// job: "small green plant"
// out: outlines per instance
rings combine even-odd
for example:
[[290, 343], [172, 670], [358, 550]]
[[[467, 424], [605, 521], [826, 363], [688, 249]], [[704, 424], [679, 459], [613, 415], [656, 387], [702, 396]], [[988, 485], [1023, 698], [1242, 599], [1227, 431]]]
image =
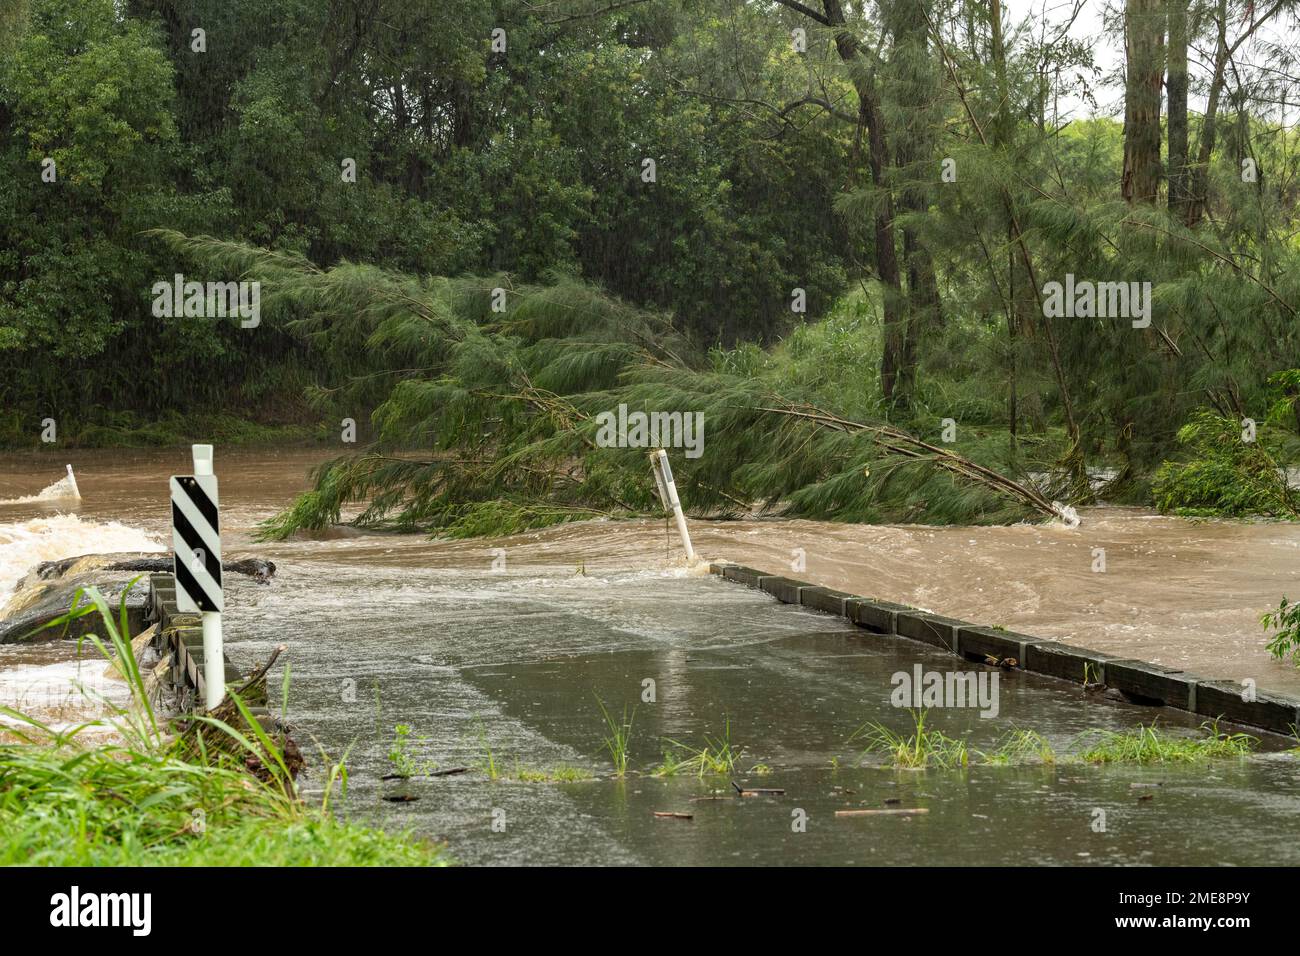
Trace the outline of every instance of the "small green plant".
[[1277, 609], [1264, 613], [1260, 619], [1262, 626], [1268, 629], [1278, 629], [1265, 646], [1272, 656], [1279, 660], [1285, 661], [1289, 658], [1294, 666], [1300, 667], [1300, 603], [1290, 603], [1284, 595]]
[[1050, 764], [1056, 761], [1055, 751], [1042, 735], [1033, 730], [1014, 729], [1002, 737], [993, 751], [987, 753], [979, 752], [978, 756], [981, 763], [997, 766], [1037, 763]]
[[564, 765], [560, 765], [549, 770], [516, 767], [512, 777], [520, 782], [539, 783], [557, 783], [580, 782], [594, 779], [594, 775], [589, 771], [581, 768]]
[[759, 763], [750, 768], [749, 772], [759, 776], [765, 776], [769, 775], [773, 772], [771, 766], [761, 763]]
[[437, 764], [433, 762], [422, 763], [418, 761], [412, 749], [412, 745], [424, 743], [428, 738], [422, 737], [413, 737], [412, 726], [403, 723], [394, 726], [394, 737], [389, 749], [388, 758], [395, 774], [405, 779], [432, 771], [437, 768]]
[[1099, 731], [1100, 739], [1080, 755], [1084, 761], [1096, 763], [1193, 763], [1216, 758], [1237, 757], [1249, 754], [1258, 743], [1258, 739], [1243, 733], [1227, 734], [1219, 731], [1217, 720], [1201, 724], [1202, 737], [1175, 736], [1157, 727], [1155, 723], [1126, 731]]
[[683, 768], [683, 764], [679, 756], [668, 742], [664, 741], [661, 763], [652, 771], [652, 776], [661, 777], [673, 777]]
[[910, 735], [898, 733], [876, 722], [870, 722], [857, 729], [849, 738], [850, 743], [861, 738], [864, 743], [863, 757], [869, 753], [882, 753], [888, 755], [896, 767], [919, 769], [933, 765], [943, 769], [966, 767], [969, 763], [969, 755], [965, 741], [951, 738], [939, 731], [925, 728], [926, 710], [912, 710], [914, 728]]
[[743, 753], [743, 747], [737, 747], [731, 742], [729, 718], [725, 718], [723, 735], [715, 738], [705, 733], [703, 747], [694, 747], [666, 737], [663, 764], [655, 771], [658, 776], [672, 776], [680, 772], [688, 772], [700, 777], [707, 775], [726, 775], [734, 773], [736, 762]]
[[481, 759], [477, 767], [485, 773], [490, 781], [500, 780], [501, 774], [497, 764], [495, 755], [487, 735], [485, 726], [480, 718], [479, 723], [479, 736], [481, 751]]
[[615, 718], [597, 695], [596, 700], [608, 732], [603, 738], [604, 746], [611, 756], [615, 776], [620, 778], [626, 776], [629, 752], [628, 748], [635, 715], [635, 706], [629, 711], [625, 703], [621, 720]]

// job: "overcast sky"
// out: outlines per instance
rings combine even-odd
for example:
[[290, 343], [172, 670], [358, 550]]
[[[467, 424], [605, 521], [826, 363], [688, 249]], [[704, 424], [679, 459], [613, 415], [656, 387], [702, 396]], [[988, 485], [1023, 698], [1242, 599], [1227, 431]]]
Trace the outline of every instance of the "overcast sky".
[[[1086, 0], [1070, 32], [1070, 37], [1092, 42], [1095, 62], [1106, 76], [1116, 75], [1123, 67], [1124, 52], [1122, 32], [1117, 28], [1108, 32], [1103, 22], [1106, 0]], [[1002, 0], [1010, 20], [1017, 25], [1029, 16], [1038, 23], [1045, 14], [1049, 24], [1064, 24], [1075, 7], [1075, 0]], [[1300, 33], [1291, 21], [1277, 20], [1271, 26], [1260, 31], [1260, 36], [1270, 41], [1287, 41], [1293, 46], [1300, 46]], [[1115, 85], [1097, 90], [1097, 113], [1113, 115], [1122, 115], [1122, 87]], [[1068, 103], [1063, 101], [1059, 105], [1064, 118], [1091, 113], [1091, 108], [1082, 102], [1075, 100]], [[1193, 95], [1190, 105], [1194, 110], [1203, 106]], [[1191, 69], [1197, 71], [1194, 51]], [[1266, 4], [1259, 3], [1257, 9], [1262, 10]], [[1229, 35], [1235, 35], [1237, 24]]]

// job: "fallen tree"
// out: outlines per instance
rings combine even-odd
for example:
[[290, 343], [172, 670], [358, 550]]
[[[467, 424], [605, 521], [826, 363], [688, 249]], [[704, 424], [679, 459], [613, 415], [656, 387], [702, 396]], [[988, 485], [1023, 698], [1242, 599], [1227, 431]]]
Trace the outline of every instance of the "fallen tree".
[[[668, 447], [684, 501], [697, 518], [771, 514], [860, 522], [995, 523], [1064, 515], [1064, 509], [1008, 473], [999, 444], [977, 434], [960, 445], [942, 448], [884, 420], [886, 411], [866, 404], [825, 407], [826, 389], [807, 383], [767, 353], [697, 349], [675, 330], [668, 316], [636, 309], [568, 276], [537, 286], [516, 285], [509, 276], [448, 278], [407, 276], [346, 262], [325, 271], [301, 259], [230, 242], [165, 232], [158, 235], [209, 267], [263, 282], [263, 314], [356, 365], [313, 396], [319, 408], [338, 414], [374, 404], [372, 442], [317, 469], [314, 488], [262, 529], [272, 539], [337, 523], [348, 504], [365, 503], [356, 524], [461, 536], [510, 533], [570, 520], [659, 512], [645, 452], [653, 443]], [[680, 430], [665, 436], [622, 430], [612, 441], [609, 424], [616, 412], [620, 422], [641, 415], [675, 423], [700, 421], [699, 455], [686, 454]], [[822, 362], [848, 378], [861, 374], [857, 358], [831, 354]]]

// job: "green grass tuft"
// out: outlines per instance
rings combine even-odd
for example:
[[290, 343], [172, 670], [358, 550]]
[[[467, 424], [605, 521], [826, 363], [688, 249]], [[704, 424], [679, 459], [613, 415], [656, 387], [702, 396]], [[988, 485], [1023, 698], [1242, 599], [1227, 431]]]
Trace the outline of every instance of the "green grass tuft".
[[912, 710], [914, 725], [912, 734], [898, 733], [876, 722], [865, 724], [851, 735], [850, 742], [861, 739], [864, 743], [863, 754], [886, 754], [896, 768], [922, 769], [933, 765], [942, 769], [964, 767], [969, 764], [969, 754], [965, 741], [951, 738], [939, 731], [925, 728], [926, 710]]
[[1080, 754], [1082, 760], [1094, 763], [1128, 763], [1141, 764], [1164, 763], [1193, 763], [1211, 759], [1244, 756], [1254, 751], [1259, 739], [1243, 733], [1228, 734], [1219, 732], [1217, 721], [1203, 724], [1201, 737], [1189, 737], [1174, 735], [1158, 728], [1155, 723], [1127, 731], [1103, 731], [1098, 741]]
[[[126, 632], [124, 599], [119, 625], [98, 590], [78, 591], [73, 610], [51, 626], [97, 611], [102, 619], [104, 638], [92, 633], [86, 638], [106, 655], [121, 661], [133, 695], [132, 704], [100, 720], [63, 732], [6, 707], [0, 710], [18, 723], [7, 735], [17, 742], [0, 745], [0, 865], [386, 865], [442, 865], [450, 862], [440, 846], [336, 820], [328, 810], [334, 790], [346, 787], [346, 771], [341, 762], [327, 768], [325, 794], [318, 806], [306, 805], [279, 770], [285, 763], [270, 736], [254, 724], [247, 735], [209, 717], [205, 726], [231, 738], [231, 746], [193, 749], [154, 714]], [[245, 762], [253, 756], [271, 772], [265, 780], [248, 774]], [[87, 732], [112, 727], [114, 741], [93, 743]]]

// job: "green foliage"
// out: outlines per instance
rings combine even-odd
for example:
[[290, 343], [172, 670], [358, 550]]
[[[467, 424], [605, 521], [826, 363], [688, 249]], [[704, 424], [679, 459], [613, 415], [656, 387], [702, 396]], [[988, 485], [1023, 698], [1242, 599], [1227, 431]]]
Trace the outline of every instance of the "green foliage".
[[926, 711], [918, 709], [911, 711], [914, 724], [911, 733], [897, 732], [877, 722], [870, 722], [857, 729], [850, 737], [850, 741], [863, 740], [863, 754], [885, 754], [896, 768], [921, 769], [933, 766], [943, 769], [965, 768], [971, 760], [965, 741], [951, 738], [940, 731], [926, 728]]
[[[0, 750], [0, 865], [441, 865], [447, 862], [439, 847], [336, 821], [329, 813], [329, 798], [346, 775], [341, 763], [326, 769], [326, 794], [319, 807], [304, 806], [283, 777], [284, 760], [273, 742], [253, 721], [247, 734], [212, 718], [204, 718], [213, 745], [194, 749], [155, 716], [126, 631], [125, 597], [116, 616], [99, 593], [93, 589], [77, 594], [70, 614], [49, 626], [97, 613], [104, 637], [91, 633], [84, 638], [122, 666], [132, 694], [131, 704], [103, 720], [61, 731], [8, 708], [0, 709], [12, 721]], [[96, 743], [90, 735], [110, 722], [120, 743]], [[268, 768], [269, 779], [254, 778], [246, 770], [249, 757]]]
[[744, 753], [744, 748], [733, 744], [730, 734], [730, 722], [728, 717], [724, 722], [723, 732], [720, 736], [703, 735], [703, 744], [698, 746], [681, 742], [665, 737], [663, 762], [654, 773], [659, 776], [673, 776], [679, 773], [689, 773], [701, 778], [707, 775], [729, 775], [735, 773], [736, 763]]
[[394, 726], [394, 736], [389, 748], [388, 758], [394, 774], [402, 778], [408, 778], [429, 772], [437, 767], [437, 763], [421, 761], [413, 751], [413, 748], [424, 743], [427, 738], [413, 736], [413, 730], [410, 725], [402, 723]]
[[1220, 733], [1216, 722], [1208, 722], [1202, 725], [1202, 737], [1186, 737], [1163, 731], [1153, 724], [1122, 732], [1101, 732], [1097, 741], [1080, 754], [1082, 760], [1094, 763], [1195, 763], [1211, 759], [1245, 756], [1255, 748], [1259, 740], [1244, 733]]
[[608, 732], [602, 739], [603, 745], [610, 755], [616, 777], [622, 777], [626, 775], [629, 753], [629, 746], [635, 714], [635, 706], [630, 711], [625, 704], [621, 719], [612, 715], [598, 696], [597, 704]]
[[[537, 282], [556, 273], [581, 274], [638, 303], [675, 312], [680, 326], [705, 340], [772, 335], [784, 324], [792, 286], [806, 287], [814, 310], [825, 308], [845, 284], [848, 248], [835, 228], [830, 205], [844, 150], [842, 131], [820, 123], [804, 136], [769, 140], [770, 122], [729, 102], [736, 78], [717, 71], [718, 97], [683, 96], [679, 78], [706, 58], [730, 54], [730, 36], [668, 6], [602, 12], [565, 0], [556, 11], [508, 1], [501, 9], [468, 0], [384, 0], [349, 13], [299, 0], [253, 3], [195, 0], [180, 20], [164, 0], [6, 0], [0, 11], [0, 233], [0, 404], [17, 412], [16, 444], [28, 442], [42, 416], [107, 428], [96, 403], [152, 419], [169, 409], [222, 408], [252, 419], [302, 420], [301, 384], [280, 379], [278, 369], [299, 367], [327, 387], [314, 393], [316, 412], [332, 416], [346, 396], [328, 390], [374, 370], [360, 342], [311, 334], [309, 311], [292, 315], [304, 325], [243, 330], [207, 319], [155, 319], [150, 313], [149, 287], [187, 265], [145, 234], [159, 227], [244, 241], [326, 267], [352, 262], [418, 275], [509, 274], [514, 281]], [[767, 43], [783, 35], [778, 22], [756, 10], [743, 12], [755, 41], [744, 44], [757, 67], [768, 62]], [[798, 61], [776, 59], [769, 92], [782, 96], [804, 82]], [[499, 22], [509, 22], [509, 55], [493, 54], [486, 39]], [[191, 52], [191, 23], [207, 30], [208, 53]], [[196, 280], [240, 278], [219, 262]], [[646, 157], [663, 171], [654, 184], [639, 178]], [[44, 158], [57, 163], [57, 183], [41, 181]], [[355, 182], [342, 178], [343, 158], [356, 161]], [[359, 419], [378, 399], [372, 401], [341, 412]], [[148, 355], [149, 375], [137, 375], [140, 355]]]
[[978, 754], [979, 762], [990, 765], [1020, 765], [1032, 763], [1051, 764], [1056, 763], [1056, 753], [1048, 741], [1036, 731], [1025, 729], [1015, 729], [1005, 733], [991, 752], [982, 752]]
[[[8, 0], [0, 12], [0, 334], [0, 443], [29, 444], [46, 414], [95, 442], [168, 440], [183, 431], [164, 418], [215, 409], [264, 425], [372, 417], [381, 457], [343, 466], [277, 532], [320, 525], [361, 494], [377, 495], [367, 519], [464, 535], [641, 511], [650, 500], [637, 456], [589, 455], [590, 417], [616, 400], [709, 413], [710, 461], [688, 467], [689, 501], [716, 515], [758, 507], [856, 521], [1018, 521], [1026, 508], [932, 460], [890, 451], [861, 431], [810, 437], [824, 426], [752, 411], [773, 399], [932, 440], [947, 419], [958, 431], [946, 448], [1002, 475], [1037, 475], [1047, 498], [1143, 502], [1155, 468], [1175, 456], [1177, 430], [1202, 406], [1225, 420], [1265, 415], [1280, 461], [1300, 443], [1300, 271], [1293, 169], [1299, 135], [1273, 116], [1295, 85], [1280, 47], [1252, 53], [1268, 83], [1242, 82], [1221, 104], [1205, 215], [1194, 225], [1164, 205], [1122, 201], [1125, 126], [1105, 116], [1057, 123], [1056, 103], [1096, 97], [1089, 45], [1008, 20], [996, 44], [986, 4], [897, 1], [845, 5], [842, 29], [793, 5], [712, 0], [689, 4], [427, 0], [380, 0], [349, 11], [304, 0], [193, 0], [180, 20], [169, 0]], [[149, 314], [150, 284], [181, 271], [195, 279], [263, 278], [267, 318], [259, 328]], [[1150, 325], [1115, 317], [1047, 319], [1042, 289], [1072, 274], [1081, 280], [1150, 282]], [[1247, 463], [1216, 453], [1205, 467], [1167, 476], [1158, 493], [1176, 510], [1281, 508], [1267, 487], [1231, 499], [1228, 475]], [[433, 448], [450, 459], [489, 455], [498, 468], [400, 463], [404, 452]], [[211, 52], [191, 52], [189, 23], [205, 23]], [[1193, 42], [1214, 46], [1212, 18], [1193, 18]], [[1245, 183], [1239, 169], [1247, 156], [1269, 174]], [[487, 37], [507, 22], [508, 52], [493, 51]], [[56, 185], [40, 180], [45, 156], [59, 163]], [[175, 234], [215, 237], [200, 247], [177, 244]], [[1087, 478], [1103, 468], [1114, 477], [1095, 493]], [[492, 289], [504, 290], [510, 310], [495, 313]], [[791, 49], [793, 28], [807, 32], [807, 50]]]
[[1300, 516], [1300, 499], [1290, 485], [1275, 443], [1266, 429], [1258, 429], [1254, 441], [1246, 441], [1241, 422], [1226, 418], [1207, 410], [1200, 410], [1178, 431], [1178, 440], [1192, 458], [1182, 462], [1165, 462], [1156, 474], [1153, 489], [1156, 506], [1164, 513], [1172, 512], [1188, 515], [1212, 515], [1232, 517], [1265, 516], [1295, 519]]
[[1272, 635], [1266, 646], [1270, 654], [1279, 660], [1285, 661], [1288, 655], [1295, 666], [1300, 667], [1300, 604], [1290, 603], [1284, 595], [1277, 609], [1261, 614], [1261, 625], [1267, 629], [1276, 629], [1276, 633]]

